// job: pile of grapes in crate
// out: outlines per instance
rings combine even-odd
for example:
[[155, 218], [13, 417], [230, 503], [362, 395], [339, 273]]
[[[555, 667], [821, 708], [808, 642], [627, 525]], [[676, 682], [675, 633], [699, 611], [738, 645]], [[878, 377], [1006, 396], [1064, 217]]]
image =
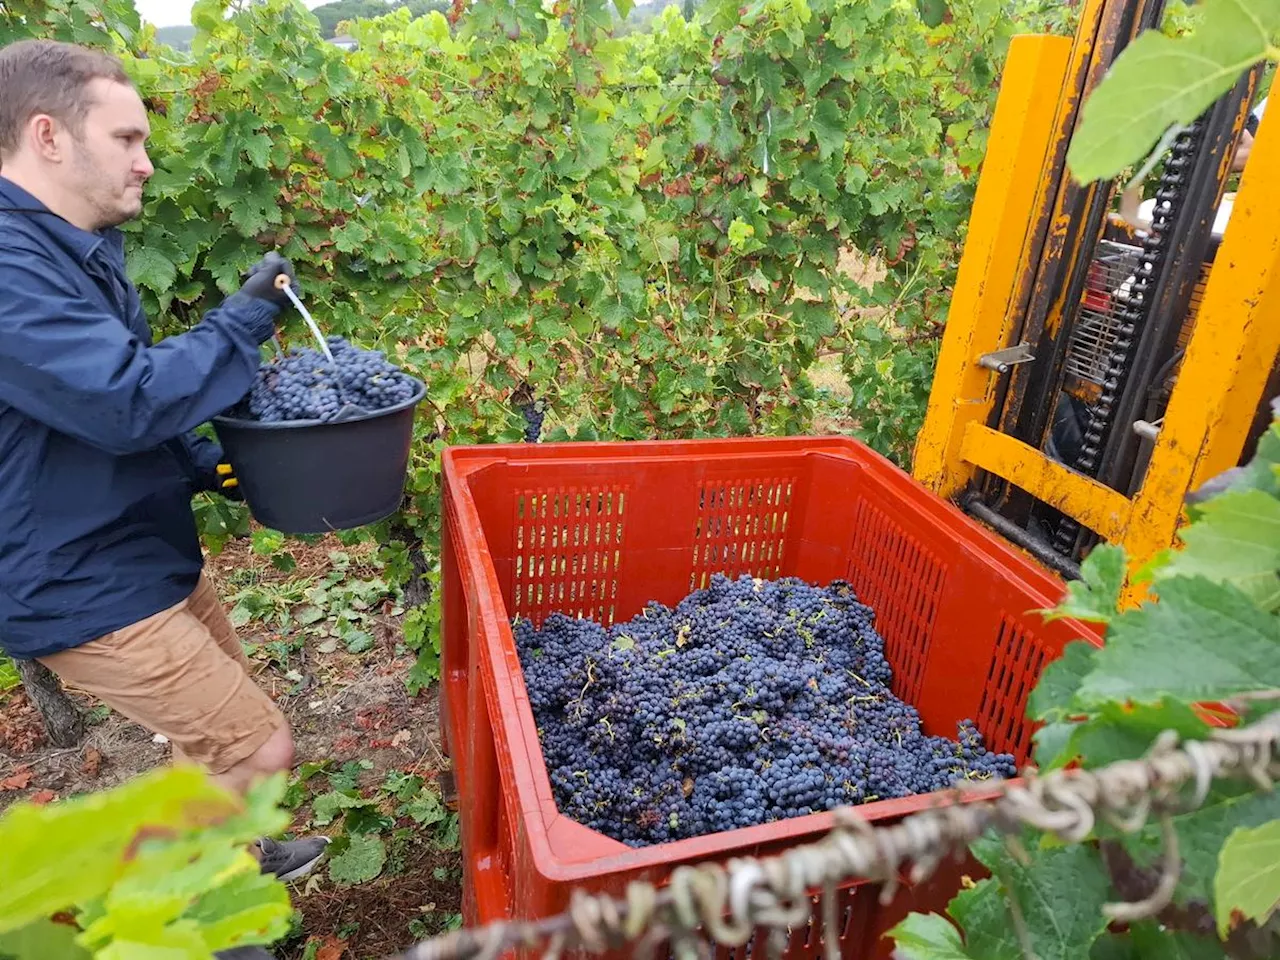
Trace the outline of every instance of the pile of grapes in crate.
[[1017, 775], [1011, 755], [989, 753], [971, 720], [958, 724], [958, 739], [924, 735], [917, 711], [890, 692], [891, 672], [872, 612], [842, 580], [820, 588], [792, 578], [771, 581], [715, 576], [707, 589], [695, 591], [673, 608], [652, 602], [633, 620], [609, 626], [552, 613], [538, 629], [528, 620], [516, 619], [514, 634], [556, 801], [562, 813], [629, 846], [640, 846], [718, 832], [850, 805], [947, 789], [959, 780], [989, 780]]

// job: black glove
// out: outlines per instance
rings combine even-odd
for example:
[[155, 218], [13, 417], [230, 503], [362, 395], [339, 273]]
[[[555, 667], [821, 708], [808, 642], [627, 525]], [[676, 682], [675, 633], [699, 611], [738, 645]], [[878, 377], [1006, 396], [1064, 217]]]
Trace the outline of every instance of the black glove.
[[282, 306], [290, 302], [285, 292], [275, 286], [276, 279], [281, 274], [288, 276], [296, 294], [300, 295], [298, 286], [291, 263], [272, 250], [248, 271], [241, 289], [243, 293]]
[[235, 475], [232, 467], [228, 462], [218, 463], [216, 470], [218, 487], [216, 492], [220, 493], [226, 499], [239, 502], [243, 501], [243, 494], [239, 487], [239, 482]]

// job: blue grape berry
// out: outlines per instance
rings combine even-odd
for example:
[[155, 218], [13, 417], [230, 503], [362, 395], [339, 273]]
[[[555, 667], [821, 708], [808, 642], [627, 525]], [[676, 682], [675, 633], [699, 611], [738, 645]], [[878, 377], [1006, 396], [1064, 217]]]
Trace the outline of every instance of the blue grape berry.
[[672, 608], [652, 602], [633, 620], [607, 628], [592, 621], [552, 613], [537, 629], [529, 620], [516, 620], [513, 632], [556, 801], [565, 815], [636, 848], [871, 801], [942, 790], [959, 781], [1016, 777], [1013, 757], [987, 751], [972, 719], [959, 723], [957, 739], [924, 735], [917, 710], [890, 692], [892, 673], [871, 611], [842, 580], [821, 589], [791, 577], [772, 581], [719, 576]]
[[333, 421], [346, 406], [353, 405], [372, 412], [389, 408], [410, 399], [416, 390], [415, 381], [389, 362], [383, 352], [363, 350], [341, 337], [331, 336], [326, 340], [334, 362], [315, 348], [291, 348], [288, 354], [261, 364], [249, 393], [236, 410], [237, 414], [260, 422]]

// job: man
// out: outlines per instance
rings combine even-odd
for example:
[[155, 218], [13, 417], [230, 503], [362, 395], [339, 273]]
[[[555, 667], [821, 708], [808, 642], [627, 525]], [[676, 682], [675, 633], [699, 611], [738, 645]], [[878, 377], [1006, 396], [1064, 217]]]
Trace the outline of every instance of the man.
[[[279, 274], [294, 277], [289, 263], [273, 253], [256, 265], [239, 289], [188, 332], [154, 345], [137, 293], [126, 274], [121, 224], [141, 214], [144, 183], [154, 171], [145, 146], [150, 130], [145, 107], [117, 60], [98, 51], [50, 41], [22, 41], [0, 50], [0, 464], [0, 645], [11, 657], [32, 659], [172, 742], [175, 761], [195, 761], [232, 790], [243, 790], [257, 777], [292, 768], [293, 742], [284, 715], [248, 675], [249, 664], [222, 607], [207, 580], [190, 501], [194, 491], [235, 491], [217, 445], [192, 431], [236, 402], [249, 390], [285, 296], [273, 284]], [[265, 870], [290, 880], [312, 869], [328, 841], [316, 838], [285, 843], [264, 839], [254, 848]]]

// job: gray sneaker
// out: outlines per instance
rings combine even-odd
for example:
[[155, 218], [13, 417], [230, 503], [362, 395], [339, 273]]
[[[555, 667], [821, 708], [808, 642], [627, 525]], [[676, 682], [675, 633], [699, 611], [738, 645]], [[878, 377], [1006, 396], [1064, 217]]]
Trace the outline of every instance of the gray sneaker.
[[257, 842], [261, 853], [261, 869], [263, 873], [275, 873], [281, 881], [290, 881], [307, 875], [321, 858], [331, 840], [324, 835], [289, 841], [277, 841], [264, 837]]

